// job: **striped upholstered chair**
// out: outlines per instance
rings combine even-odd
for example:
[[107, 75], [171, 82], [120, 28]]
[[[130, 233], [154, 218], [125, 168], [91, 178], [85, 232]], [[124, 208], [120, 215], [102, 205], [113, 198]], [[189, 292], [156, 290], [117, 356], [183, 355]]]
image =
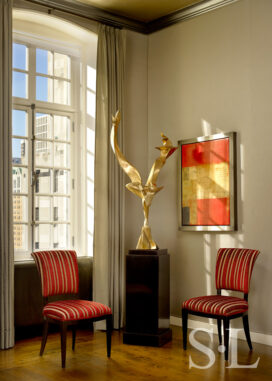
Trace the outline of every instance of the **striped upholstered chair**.
[[[31, 253], [37, 265], [41, 280], [42, 292], [44, 300], [43, 316], [44, 318], [44, 327], [40, 353], [42, 356], [46, 344], [48, 333], [48, 323], [59, 323], [61, 330], [61, 351], [62, 367], [65, 368], [66, 352], [66, 340], [67, 326], [72, 325], [72, 349], [74, 350], [75, 346], [76, 328], [76, 324], [79, 320], [88, 319], [92, 321], [96, 321], [106, 319], [107, 333], [107, 356], [110, 357], [111, 347], [112, 317], [112, 312], [110, 308], [103, 304], [92, 301], [78, 299], [77, 297], [79, 286], [79, 281], [77, 259], [75, 251], [67, 250], [60, 250], [56, 251], [42, 251]], [[72, 299], [60, 300], [48, 302], [49, 297], [57, 295], [66, 295], [71, 294]]]
[[[250, 350], [252, 349], [248, 320], [248, 295], [251, 276], [254, 264], [259, 254], [259, 250], [241, 249], [229, 248], [227, 249], [219, 249], [217, 256], [216, 267], [216, 281], [217, 295], [195, 297], [185, 301], [182, 305], [183, 344], [185, 350], [187, 346], [187, 326], [188, 314], [217, 319], [219, 342], [222, 345], [221, 322], [223, 321], [224, 340], [225, 350], [225, 360], [228, 360], [229, 336], [229, 323], [231, 319], [242, 317], [245, 334]], [[224, 296], [220, 294], [222, 289], [244, 292], [244, 298], [240, 298], [231, 296]]]

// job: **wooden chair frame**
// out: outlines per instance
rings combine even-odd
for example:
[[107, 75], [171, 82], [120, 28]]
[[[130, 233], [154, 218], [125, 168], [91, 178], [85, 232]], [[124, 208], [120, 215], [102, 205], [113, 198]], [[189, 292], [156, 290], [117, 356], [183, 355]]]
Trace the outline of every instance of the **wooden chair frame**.
[[[219, 343], [221, 346], [222, 342], [222, 331], [221, 324], [223, 320], [224, 343], [225, 349], [225, 360], [228, 361], [229, 345], [229, 338], [230, 320], [237, 318], [242, 317], [244, 330], [248, 345], [251, 351], [253, 349], [250, 336], [248, 317], [248, 311], [230, 316], [226, 316], [210, 314], [198, 312], [186, 309], [187, 308], [182, 308], [182, 318], [183, 340], [183, 347], [185, 351], [187, 348], [187, 340], [188, 318], [189, 314], [197, 316], [205, 317], [215, 319], [217, 320], [218, 333]], [[248, 294], [244, 294], [244, 300], [248, 301]], [[221, 289], [217, 289], [217, 295], [221, 295]]]
[[[44, 316], [44, 320], [43, 333], [40, 351], [40, 356], [43, 355], [47, 340], [48, 334], [48, 328], [49, 324], [56, 324], [60, 326], [61, 346], [61, 358], [62, 368], [65, 368], [66, 360], [66, 353], [67, 331], [68, 326], [72, 326], [72, 350], [76, 349], [75, 348], [76, 334], [76, 326], [78, 322], [82, 320], [92, 322], [103, 320], [106, 320], [106, 332], [107, 352], [107, 356], [110, 357], [111, 353], [111, 345], [112, 323], [112, 313], [106, 313], [99, 316], [96, 316], [84, 319], [66, 320], [60, 320], [56, 318]], [[70, 300], [74, 301], [79, 300], [78, 295], [78, 269], [77, 262], [76, 253], [73, 249], [70, 254], [73, 256], [74, 266], [76, 265], [75, 272], [74, 274], [77, 280], [77, 285], [72, 288], [64, 289], [68, 292], [50, 292], [48, 297], [48, 291], [45, 292], [42, 286], [43, 302], [43, 309], [50, 303], [49, 299], [51, 296], [54, 297], [55, 301], [62, 301], [62, 296], [68, 296], [69, 299], [65, 298], [65, 300]], [[37, 266], [41, 281], [42, 285], [43, 285], [43, 276], [41, 272], [39, 263], [34, 253], [31, 254], [35, 260]], [[108, 312], [111, 311], [107, 306]], [[42, 256], [43, 255], [48, 252], [43, 252]], [[68, 253], [71, 250], [67, 250]], [[61, 255], [65, 255], [62, 252]], [[60, 298], [56, 298], [57, 295]], [[63, 288], [60, 289], [63, 291]]]
[[[43, 355], [47, 340], [48, 334], [48, 330], [49, 324], [56, 324], [60, 326], [61, 348], [61, 356], [62, 368], [65, 368], [66, 362], [66, 350], [67, 334], [67, 330], [68, 326], [72, 326], [72, 349], [74, 352], [75, 348], [76, 334], [76, 330], [79, 320], [62, 321], [44, 316], [44, 320], [42, 340], [41, 345], [40, 352], [40, 356]], [[88, 319], [83, 319], [88, 321], [92, 323], [97, 321], [106, 320], [106, 332], [107, 354], [108, 359], [111, 354], [111, 346], [112, 324], [112, 314], [110, 315], [104, 315], [100, 317]], [[43, 302], [44, 306], [48, 304], [48, 297], [44, 297]]]

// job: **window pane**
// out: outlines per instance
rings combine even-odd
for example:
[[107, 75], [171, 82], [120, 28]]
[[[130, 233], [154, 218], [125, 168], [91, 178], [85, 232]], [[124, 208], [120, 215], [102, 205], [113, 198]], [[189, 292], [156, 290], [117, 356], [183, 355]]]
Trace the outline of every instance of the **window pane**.
[[62, 54], [56, 53], [54, 53], [54, 75], [60, 77], [67, 78], [65, 79], [70, 79], [70, 58], [67, 56]]
[[52, 133], [52, 116], [48, 114], [38, 113], [36, 113], [35, 124], [35, 135], [37, 139], [51, 139], [53, 134]]
[[94, 181], [94, 155], [93, 155], [89, 153], [87, 153], [87, 175], [90, 179]]
[[70, 145], [65, 143], [54, 143], [54, 166], [59, 167], [69, 167], [70, 165]]
[[89, 233], [93, 234], [94, 224], [94, 209], [88, 206], [87, 211], [87, 229]]
[[35, 249], [49, 249], [51, 245], [51, 239], [50, 239], [52, 235], [52, 225], [48, 224], [36, 224], [34, 230], [34, 245]]
[[28, 197], [26, 196], [18, 196], [13, 195], [13, 218], [14, 222], [27, 222], [28, 220]]
[[87, 66], [87, 87], [95, 92], [96, 90], [96, 69], [93, 68], [89, 66]]
[[36, 99], [40, 101], [51, 102], [52, 102], [53, 98], [53, 83], [52, 79], [44, 77], [37, 76], [36, 79]]
[[53, 234], [53, 247], [56, 248], [66, 248], [70, 246], [70, 226], [67, 224], [54, 224], [53, 229], [54, 233]]
[[94, 154], [95, 152], [95, 131], [88, 128], [87, 129], [87, 150]]
[[35, 189], [35, 193], [41, 193], [50, 194], [51, 192], [52, 174], [52, 170], [50, 169], [36, 169], [36, 176]]
[[69, 186], [70, 176], [70, 172], [66, 170], [54, 170], [54, 193], [67, 194], [69, 193]]
[[87, 200], [88, 206], [94, 207], [94, 183], [92, 181], [88, 180], [87, 181]]
[[87, 114], [95, 118], [96, 104], [96, 98], [95, 94], [88, 90], [87, 93]]
[[27, 164], [28, 150], [28, 141], [25, 139], [12, 138], [12, 162], [16, 164]]
[[53, 212], [54, 216], [53, 217], [54, 221], [68, 221], [70, 216], [70, 211], [69, 213], [70, 205], [70, 199], [66, 197], [54, 197], [53, 200]]
[[67, 81], [54, 79], [54, 102], [56, 103], [68, 105], [70, 104], [70, 85]]
[[70, 139], [70, 118], [65, 116], [54, 115], [54, 139], [59, 140], [64, 140], [69, 141]]
[[18, 72], [13, 71], [12, 86], [12, 95], [15, 97], [26, 98], [28, 97], [28, 93], [27, 89], [28, 85], [28, 75], [24, 73]]
[[93, 235], [89, 233], [88, 232], [87, 242], [87, 246], [88, 256], [93, 256]]
[[24, 70], [28, 70], [28, 49], [25, 45], [14, 43], [13, 44], [13, 53], [12, 51], [13, 59], [13, 68]]
[[53, 69], [52, 71], [53, 65], [53, 54], [49, 51], [42, 49], [36, 49], [36, 72], [39, 73], [50, 75], [54, 74], [53, 73]]
[[36, 196], [35, 199], [35, 221], [39, 221], [43, 222], [50, 221], [52, 220], [51, 211], [51, 204], [52, 200], [51, 197], [41, 196]]
[[14, 135], [23, 136], [27, 136], [27, 129], [28, 115], [26, 111], [20, 110], [15, 110], [15, 108], [12, 112], [12, 134]]
[[35, 143], [35, 162], [36, 166], [43, 166], [47, 167], [52, 165], [52, 143], [47, 141], [42, 141], [36, 140]]
[[27, 168], [17, 167], [13, 167], [12, 169], [13, 189], [13, 193], [28, 193], [28, 172]]
[[14, 249], [17, 250], [24, 250], [24, 251], [28, 250], [28, 226], [24, 224], [16, 224], [16, 222], [13, 226], [14, 232]]

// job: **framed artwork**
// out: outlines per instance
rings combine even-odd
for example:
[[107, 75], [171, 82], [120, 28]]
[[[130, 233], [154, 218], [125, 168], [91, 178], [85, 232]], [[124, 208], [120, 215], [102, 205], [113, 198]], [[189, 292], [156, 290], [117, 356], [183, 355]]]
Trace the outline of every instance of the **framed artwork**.
[[178, 141], [180, 147], [179, 156], [179, 229], [187, 231], [236, 231], [236, 132], [230, 132]]

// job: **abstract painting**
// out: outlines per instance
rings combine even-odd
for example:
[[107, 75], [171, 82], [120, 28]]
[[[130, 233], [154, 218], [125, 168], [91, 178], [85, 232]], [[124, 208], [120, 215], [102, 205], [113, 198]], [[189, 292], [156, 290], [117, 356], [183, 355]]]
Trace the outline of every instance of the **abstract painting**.
[[180, 151], [179, 163], [180, 187], [180, 198], [179, 202], [180, 220], [180, 230], [209, 231], [231, 231], [236, 229], [236, 207], [235, 190], [236, 168], [235, 158], [236, 154], [236, 133], [230, 132], [179, 141]]

